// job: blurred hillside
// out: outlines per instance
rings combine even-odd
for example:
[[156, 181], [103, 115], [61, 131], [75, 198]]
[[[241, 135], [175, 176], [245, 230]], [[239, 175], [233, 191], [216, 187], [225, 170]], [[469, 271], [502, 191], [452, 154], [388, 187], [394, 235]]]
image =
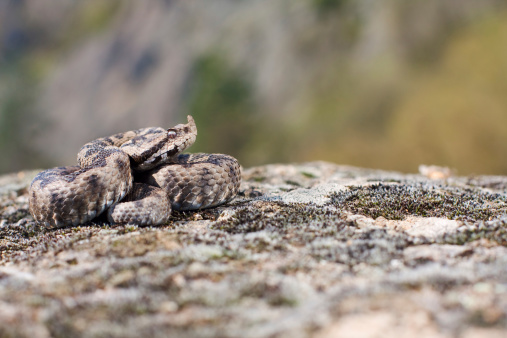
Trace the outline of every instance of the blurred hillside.
[[460, 173], [507, 174], [507, 93], [507, 5], [501, 0], [356, 0], [226, 0], [106, 1], [102, 0], [58, 1], [0, 1], [0, 150], [3, 155], [0, 172], [72, 164], [81, 145], [92, 139], [121, 131], [155, 125], [168, 127], [184, 121], [187, 114], [195, 116], [199, 132], [198, 141], [189, 151], [224, 152], [236, 156], [244, 166], [273, 162], [325, 160], [346, 164], [414, 172], [421, 163], [451, 166]]

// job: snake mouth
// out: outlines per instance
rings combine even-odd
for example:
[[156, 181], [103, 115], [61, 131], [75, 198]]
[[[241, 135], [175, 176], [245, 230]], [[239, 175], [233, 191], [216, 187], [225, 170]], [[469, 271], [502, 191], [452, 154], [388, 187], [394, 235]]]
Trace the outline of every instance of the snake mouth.
[[134, 166], [135, 170], [148, 170], [153, 168], [159, 165], [160, 164], [167, 163], [171, 162], [171, 160], [174, 156], [180, 152], [177, 148], [173, 148], [168, 151], [152, 156], [146, 160]]
[[142, 156], [143, 160], [139, 161], [131, 166], [136, 170], [142, 171], [151, 169], [161, 164], [175, 162], [175, 157], [194, 143], [196, 138], [197, 132], [195, 122], [189, 114], [187, 124], [181, 124], [169, 129], [164, 133], [161, 132], [160, 136], [155, 140], [153, 140], [153, 146], [148, 150], [152, 153], [146, 153], [146, 156]]

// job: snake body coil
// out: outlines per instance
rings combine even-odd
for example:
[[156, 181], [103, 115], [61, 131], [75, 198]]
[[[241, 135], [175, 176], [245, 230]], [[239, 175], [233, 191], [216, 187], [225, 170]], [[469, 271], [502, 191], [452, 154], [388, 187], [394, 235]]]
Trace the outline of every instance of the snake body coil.
[[172, 210], [190, 210], [213, 207], [228, 202], [237, 195], [241, 179], [240, 167], [237, 160], [229, 155], [219, 154], [179, 154], [196, 141], [197, 130], [193, 118], [188, 115], [188, 123], [179, 125], [167, 130], [160, 128], [146, 128], [101, 138], [84, 145], [78, 153], [78, 166], [59, 167], [43, 171], [36, 176], [31, 184], [29, 192], [29, 209], [36, 222], [49, 227], [58, 227], [81, 224], [93, 219], [107, 210], [108, 220], [112, 223], [131, 223], [141, 225], [156, 225], [166, 223]]

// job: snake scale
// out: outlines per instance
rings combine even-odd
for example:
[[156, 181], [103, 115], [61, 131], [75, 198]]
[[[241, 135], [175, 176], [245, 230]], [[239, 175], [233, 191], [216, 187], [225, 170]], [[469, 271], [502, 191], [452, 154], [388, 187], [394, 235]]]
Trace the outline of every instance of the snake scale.
[[112, 223], [125, 223], [143, 225], [159, 225], [167, 222], [172, 210], [191, 210], [214, 207], [230, 201], [237, 195], [241, 179], [239, 162], [232, 156], [221, 154], [180, 154], [188, 147], [194, 143], [197, 135], [197, 128], [192, 117], [188, 115], [188, 123], [178, 125], [167, 130], [163, 128], [144, 128], [97, 139], [84, 145], [78, 153], [78, 165], [54, 168], [40, 172], [32, 181], [29, 191], [29, 210], [37, 223], [50, 227], [60, 227], [85, 223], [107, 211], [108, 221]]

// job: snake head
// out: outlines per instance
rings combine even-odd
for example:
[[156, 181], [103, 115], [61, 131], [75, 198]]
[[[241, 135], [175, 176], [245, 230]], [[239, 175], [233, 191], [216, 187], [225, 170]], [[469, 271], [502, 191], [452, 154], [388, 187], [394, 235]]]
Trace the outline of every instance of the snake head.
[[173, 162], [175, 157], [195, 142], [197, 134], [197, 130], [194, 119], [189, 115], [187, 124], [180, 124], [166, 130], [162, 128], [147, 128], [139, 130], [137, 136], [122, 145], [121, 149], [127, 153], [131, 159], [131, 165], [134, 170], [142, 171], [151, 169], [161, 164]]

